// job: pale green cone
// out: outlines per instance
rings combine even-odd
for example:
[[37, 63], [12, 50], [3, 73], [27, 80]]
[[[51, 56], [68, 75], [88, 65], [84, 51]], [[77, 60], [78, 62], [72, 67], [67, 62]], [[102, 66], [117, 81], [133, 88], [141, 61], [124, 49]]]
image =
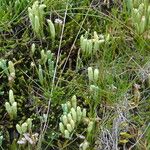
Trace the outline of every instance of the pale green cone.
[[49, 28], [52, 40], [53, 39], [55, 39], [55, 33], [56, 35], [55, 31], [55, 27], [53, 23], [50, 19], [47, 19], [47, 21]]
[[99, 70], [98, 69], [94, 69], [94, 81], [96, 84], [99, 78]]
[[74, 108], [71, 108], [71, 111], [72, 117], [75, 123], [77, 120], [77, 116], [76, 112]]
[[67, 116], [65, 115], [63, 115], [62, 118], [63, 124], [66, 126], [68, 122]]
[[11, 104], [11, 105], [15, 102], [13, 92], [12, 90], [9, 90], [9, 101]]
[[59, 130], [62, 131], [60, 132], [64, 134], [65, 129], [64, 126], [62, 122], [60, 122], [59, 125]]
[[73, 129], [75, 128], [75, 123], [71, 118], [70, 123]]
[[94, 77], [93, 71], [92, 67], [88, 67], [88, 77], [90, 82], [92, 82]]
[[68, 113], [67, 116], [69, 123], [72, 119], [72, 117], [71, 113]]
[[72, 106], [75, 110], [77, 106], [77, 100], [76, 95], [74, 95], [71, 100]]
[[67, 124], [67, 126], [66, 126], [68, 131], [71, 133], [73, 130], [72, 126], [70, 125], [72, 124]]
[[23, 134], [22, 129], [22, 127], [18, 124], [17, 123], [16, 128], [19, 134]]
[[68, 130], [65, 130], [64, 133], [65, 138], [69, 139], [70, 138], [70, 134]]
[[77, 121], [80, 122], [82, 117], [82, 114], [81, 109], [78, 105], [77, 110]]
[[85, 118], [86, 116], [86, 109], [84, 108], [82, 112], [82, 117]]
[[29, 132], [32, 128], [32, 120], [34, 119], [28, 118], [26, 122], [28, 127]]
[[23, 133], [26, 133], [27, 131], [27, 126], [28, 126], [26, 122], [22, 124], [21, 127]]
[[13, 118], [12, 108], [11, 107], [8, 101], [7, 103], [6, 101], [5, 106], [6, 110], [10, 117]]
[[14, 102], [11, 107], [12, 109], [13, 117], [16, 118], [17, 116], [17, 102]]

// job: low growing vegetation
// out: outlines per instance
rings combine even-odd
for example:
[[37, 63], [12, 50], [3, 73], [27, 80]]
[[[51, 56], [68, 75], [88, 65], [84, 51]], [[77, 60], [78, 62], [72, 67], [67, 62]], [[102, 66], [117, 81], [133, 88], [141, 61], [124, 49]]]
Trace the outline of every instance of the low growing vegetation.
[[10, 0], [1, 0], [0, 3], [0, 104], [0, 149], [5, 150], [106, 150], [150, 150], [150, 47], [150, 0], [81, 0]]

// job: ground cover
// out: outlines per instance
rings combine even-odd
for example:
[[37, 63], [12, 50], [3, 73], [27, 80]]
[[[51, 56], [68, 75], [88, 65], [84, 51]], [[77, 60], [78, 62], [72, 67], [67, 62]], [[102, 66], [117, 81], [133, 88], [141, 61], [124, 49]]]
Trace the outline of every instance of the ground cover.
[[39, 1], [27, 0], [1, 0], [0, 3], [0, 104], [0, 149], [19, 150], [33, 150], [37, 149], [54, 150], [132, 150], [150, 150], [150, 145], [150, 77], [150, 2], [147, 0], [129, 0], [125, 1], [97, 0], [54, 0], [43, 0]]

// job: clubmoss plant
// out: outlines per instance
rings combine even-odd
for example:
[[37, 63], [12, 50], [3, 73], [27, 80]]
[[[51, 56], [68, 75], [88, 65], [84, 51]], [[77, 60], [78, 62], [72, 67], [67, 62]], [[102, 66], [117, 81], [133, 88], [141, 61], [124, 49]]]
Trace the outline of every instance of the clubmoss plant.
[[145, 32], [149, 32], [150, 28], [150, 4], [148, 0], [143, 0], [139, 1], [135, 0], [134, 1], [128, 0], [127, 5], [129, 10], [132, 10], [130, 11], [131, 13], [131, 17], [133, 25], [138, 34], [143, 34]]
[[9, 61], [8, 64], [9, 74], [8, 78], [10, 85], [14, 82], [15, 76], [15, 70], [14, 65], [12, 61]]
[[92, 67], [88, 67], [88, 75], [89, 81], [90, 83], [94, 83], [97, 84], [99, 77], [99, 70], [97, 68], [93, 70], [93, 68]]
[[9, 90], [9, 102], [7, 102], [5, 103], [5, 107], [7, 112], [10, 117], [11, 120], [16, 118], [17, 116], [17, 102], [15, 102], [13, 92], [12, 90]]
[[89, 142], [86, 140], [84, 140], [84, 142], [80, 144], [79, 149], [80, 150], [87, 150], [89, 147]]
[[51, 80], [54, 72], [54, 68], [53, 53], [49, 50], [46, 51], [46, 53], [43, 49], [41, 52], [41, 57], [39, 61], [40, 65], [39, 63], [38, 72], [39, 81], [42, 86], [44, 86], [44, 84], [46, 80], [47, 79], [48, 79], [50, 83]]
[[81, 35], [80, 40], [80, 44], [83, 55], [85, 58], [90, 57], [93, 55], [95, 55], [100, 48], [100, 45], [105, 42], [105, 40], [104, 36], [100, 35], [99, 37], [97, 33], [95, 30], [93, 38], [89, 39], [87, 38], [87, 34], [86, 32], [85, 36]]
[[7, 65], [7, 60], [3, 59], [1, 59], [0, 62], [0, 67], [7, 76], [8, 77], [8, 81], [10, 86], [14, 83], [15, 75], [16, 77], [15, 72], [14, 63], [11, 61], [8, 62], [8, 68]]
[[38, 61], [39, 63], [37, 67], [36, 66], [35, 62], [34, 61], [35, 57], [36, 59], [35, 52], [37, 53], [38, 52], [37, 48], [38, 49], [34, 43], [31, 45], [31, 49], [30, 53], [31, 57], [33, 60], [33, 62], [31, 62], [31, 65], [33, 69], [36, 67], [37, 75], [38, 75], [38, 79], [40, 84], [47, 89], [50, 89], [50, 86], [46, 84], [48, 83], [45, 81], [49, 80], [50, 83], [51, 81], [53, 76], [54, 70], [54, 59], [53, 55], [54, 56], [52, 52], [49, 50], [43, 50], [45, 49], [40, 50], [39, 55], [40, 53], [40, 59]]
[[16, 127], [17, 130], [20, 135], [22, 135], [27, 132], [31, 132], [32, 130], [32, 120], [33, 119], [29, 118], [25, 121], [27, 122], [22, 123], [21, 125], [17, 124]]
[[93, 69], [92, 67], [88, 67], [87, 71], [88, 70], [89, 87], [89, 90], [91, 94], [89, 103], [91, 114], [94, 118], [95, 114], [96, 116], [95, 111], [95, 110], [98, 104], [99, 98], [99, 88], [98, 84], [99, 80], [99, 69], [95, 68], [97, 69]]
[[27, 122], [22, 123], [21, 125], [17, 124], [16, 127], [17, 130], [20, 135], [19, 140], [18, 138], [17, 144], [24, 149], [26, 149], [31, 150], [36, 148], [36, 146], [38, 139], [39, 134], [37, 133], [32, 133], [32, 120], [33, 119], [29, 118], [25, 121]]
[[55, 37], [55, 33], [56, 35], [55, 31], [55, 27], [53, 23], [50, 19], [47, 19], [47, 21], [48, 25], [51, 38], [54, 43]]
[[70, 101], [66, 102], [68, 103], [62, 104], [63, 114], [60, 118], [61, 122], [59, 124], [59, 130], [60, 130], [62, 135], [67, 139], [70, 139], [71, 138], [73, 133], [77, 127], [84, 119], [85, 117], [86, 119], [86, 109], [81, 109], [81, 107], [79, 106], [77, 106], [77, 100], [75, 95], [74, 95], [71, 100], [71, 103]]
[[37, 36], [37, 37], [42, 38], [44, 38], [43, 28], [44, 22], [44, 8], [47, 6], [43, 4], [39, 4], [39, 2], [37, 1], [35, 1], [32, 6], [32, 9], [30, 6], [28, 9], [28, 13], [29, 17], [32, 27], [33, 30]]
[[[150, 59], [149, 48], [149, 40], [145, 39], [145, 35], [149, 35], [149, 5], [148, 0], [94, 0], [75, 1], [61, 0], [0, 0], [0, 95], [0, 133], [0, 149], [21, 150], [47, 150], [51, 149], [76, 150], [98, 150], [107, 149], [111, 150], [124, 149], [138, 149], [136, 150], [150, 149], [150, 131], [149, 127], [150, 117], [149, 118], [150, 102], [150, 64], [148, 60]], [[8, 99], [7, 89], [13, 89], [16, 98], [12, 98], [13, 93], [11, 91], [9, 101]], [[145, 70], [144, 64], [148, 61], [148, 69]], [[127, 11], [125, 2], [128, 1], [128, 5], [129, 11]], [[29, 116], [34, 119], [34, 126], [30, 120]], [[71, 99], [67, 100], [70, 95], [74, 95]], [[17, 116], [13, 115], [15, 108]], [[137, 86], [133, 87], [136, 82], [140, 87]], [[60, 111], [60, 103], [63, 103]], [[133, 27], [131, 31], [128, 26]], [[96, 144], [100, 147], [94, 148]], [[137, 73], [140, 69], [142, 73]], [[100, 136], [96, 135], [100, 131]], [[74, 94], [78, 95], [78, 99]]]

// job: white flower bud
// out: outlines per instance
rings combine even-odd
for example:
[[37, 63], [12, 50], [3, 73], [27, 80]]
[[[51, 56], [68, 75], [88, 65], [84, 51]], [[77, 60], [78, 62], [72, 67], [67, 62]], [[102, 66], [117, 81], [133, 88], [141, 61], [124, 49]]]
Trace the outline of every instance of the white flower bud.
[[54, 22], [57, 24], [58, 24], [62, 25], [63, 23], [63, 21], [58, 18], [57, 19], [56, 18]]
[[33, 69], [35, 67], [35, 63], [33, 62], [32, 61], [30, 65]]

